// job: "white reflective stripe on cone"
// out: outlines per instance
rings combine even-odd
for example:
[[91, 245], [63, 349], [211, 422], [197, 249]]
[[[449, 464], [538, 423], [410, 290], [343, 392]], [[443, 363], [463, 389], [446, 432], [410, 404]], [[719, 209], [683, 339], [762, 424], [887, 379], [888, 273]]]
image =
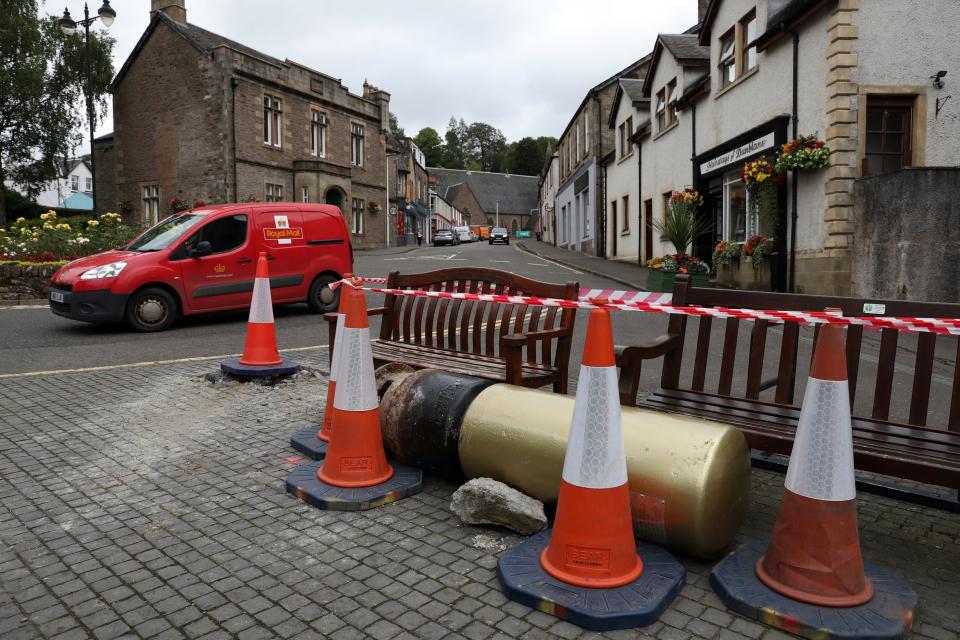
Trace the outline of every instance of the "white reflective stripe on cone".
[[621, 417], [616, 372], [615, 367], [594, 367], [581, 365], [577, 388], [574, 412], [566, 451], [562, 476], [566, 482], [584, 488], [609, 488], [621, 486], [627, 482], [627, 474], [621, 424]]
[[378, 399], [375, 381], [371, 345], [368, 328], [357, 329], [345, 327], [339, 343], [344, 346], [338, 359], [340, 363], [334, 405], [337, 410], [352, 411], [366, 411], [378, 408]]
[[813, 499], [827, 501], [844, 501], [854, 499], [856, 495], [852, 443], [852, 427], [849, 403], [848, 382], [822, 380], [810, 377], [807, 385], [784, 486], [794, 493]]
[[335, 330], [335, 335], [333, 351], [331, 359], [331, 363], [329, 381], [337, 381], [337, 372], [340, 366], [340, 353], [342, 353], [341, 342], [344, 330], [345, 320], [345, 314], [338, 313], [337, 322]]
[[265, 278], [256, 278], [254, 284], [249, 317], [249, 323], [273, 323], [274, 321], [270, 288], [269, 279]]

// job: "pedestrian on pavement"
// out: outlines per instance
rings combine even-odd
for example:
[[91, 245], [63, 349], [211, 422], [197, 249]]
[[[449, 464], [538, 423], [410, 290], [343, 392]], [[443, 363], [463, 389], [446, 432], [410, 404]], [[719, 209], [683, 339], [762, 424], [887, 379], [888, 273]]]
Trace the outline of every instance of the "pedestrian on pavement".
[[418, 229], [417, 234], [417, 240], [418, 246], [422, 246], [423, 235], [422, 230]]

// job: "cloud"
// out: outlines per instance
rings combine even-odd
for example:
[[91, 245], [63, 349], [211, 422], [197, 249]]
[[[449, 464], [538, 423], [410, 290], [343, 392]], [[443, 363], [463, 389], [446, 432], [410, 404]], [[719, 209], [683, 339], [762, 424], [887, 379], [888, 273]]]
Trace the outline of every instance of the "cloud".
[[[697, 1], [666, 3], [649, 0], [603, 0], [593, 3], [571, 0], [410, 0], [401, 3], [372, 0], [333, 3], [298, 0], [273, 0], [267, 3], [248, 0], [187, 0], [188, 21], [279, 58], [287, 58], [341, 79], [355, 93], [361, 92], [364, 78], [392, 93], [391, 107], [410, 136], [424, 126], [433, 126], [442, 134], [451, 115], [470, 121], [484, 121], [501, 129], [510, 141], [524, 136], [559, 135], [589, 88], [651, 51], [657, 33], [680, 33], [696, 23]], [[149, 22], [149, 1], [122, 0], [112, 3], [119, 14], [110, 32], [116, 38], [115, 67], [119, 70]], [[98, 135], [113, 130], [110, 116], [98, 126]], [[53, 13], [58, 5], [48, 4], [46, 10]]]

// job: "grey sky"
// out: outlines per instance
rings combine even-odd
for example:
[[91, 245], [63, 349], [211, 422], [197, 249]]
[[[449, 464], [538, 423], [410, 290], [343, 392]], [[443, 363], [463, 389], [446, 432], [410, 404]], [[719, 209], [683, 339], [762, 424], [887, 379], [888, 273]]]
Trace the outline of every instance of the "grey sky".
[[[410, 136], [424, 126], [434, 126], [442, 135], [452, 114], [470, 121], [483, 121], [501, 129], [509, 141], [525, 136], [559, 135], [588, 89], [650, 51], [657, 33], [679, 33], [696, 23], [697, 0], [656, 1], [652, 0], [464, 0], [443, 2], [436, 0], [321, 2], [302, 0], [186, 0], [188, 21], [282, 59], [288, 58], [338, 78], [354, 93], [361, 93], [364, 78], [392, 93], [391, 107]], [[149, 22], [150, 0], [111, 0], [119, 16], [110, 31], [117, 40], [114, 66], [119, 69]], [[46, 11], [60, 15], [65, 1], [75, 18], [83, 13], [81, 0], [48, 0]], [[113, 130], [110, 117], [98, 126], [98, 135]], [[99, 0], [89, 0], [92, 12], [100, 6]]]

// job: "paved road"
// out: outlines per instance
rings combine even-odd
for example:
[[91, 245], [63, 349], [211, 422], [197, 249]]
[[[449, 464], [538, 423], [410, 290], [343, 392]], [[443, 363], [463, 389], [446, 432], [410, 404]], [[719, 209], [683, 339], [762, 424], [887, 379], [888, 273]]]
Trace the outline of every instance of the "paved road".
[[[247, 312], [236, 312], [183, 319], [170, 330], [159, 334], [140, 334], [123, 327], [89, 325], [54, 316], [47, 308], [0, 309], [0, 375], [5, 374], [105, 366], [150, 361], [233, 354], [242, 350]], [[507, 246], [476, 243], [450, 247], [424, 247], [407, 253], [383, 252], [357, 252], [355, 266], [359, 274], [371, 276], [385, 275], [391, 270], [414, 272], [457, 266], [480, 266], [500, 269], [529, 277], [552, 282], [579, 281], [582, 286], [622, 288], [613, 281], [587, 274], [519, 250], [513, 245]], [[299, 348], [327, 344], [326, 325], [319, 317], [308, 312], [305, 305], [292, 305], [275, 310], [280, 348]], [[635, 315], [629, 325], [618, 318], [618, 341], [632, 341], [661, 332], [664, 322], [662, 318], [638, 319]], [[581, 333], [586, 323], [581, 321], [577, 323]], [[574, 352], [578, 361], [580, 348], [575, 345]]]

